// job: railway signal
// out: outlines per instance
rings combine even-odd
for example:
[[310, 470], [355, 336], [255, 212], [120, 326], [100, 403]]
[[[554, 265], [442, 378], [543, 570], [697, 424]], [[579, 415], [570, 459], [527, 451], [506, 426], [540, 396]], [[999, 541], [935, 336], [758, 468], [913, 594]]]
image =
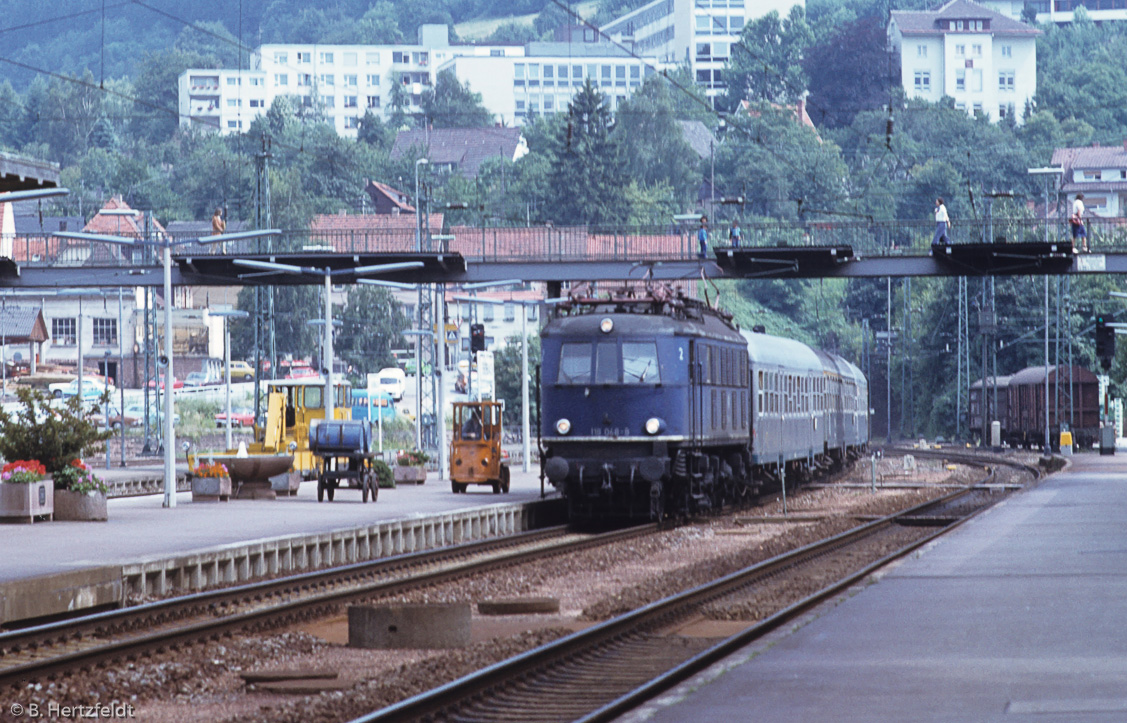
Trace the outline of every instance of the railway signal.
[[470, 325], [470, 348], [472, 352], [484, 351], [486, 346], [485, 341], [485, 328], [484, 324], [478, 323]]
[[1110, 324], [1111, 319], [1105, 315], [1098, 315], [1096, 321], [1096, 354], [1102, 368], [1106, 371], [1110, 369], [1115, 353], [1115, 328]]

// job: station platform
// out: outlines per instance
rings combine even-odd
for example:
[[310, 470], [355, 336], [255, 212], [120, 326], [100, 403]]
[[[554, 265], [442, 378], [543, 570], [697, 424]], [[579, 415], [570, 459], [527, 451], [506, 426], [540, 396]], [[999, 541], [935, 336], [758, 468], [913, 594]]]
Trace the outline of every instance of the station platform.
[[[502, 535], [564, 521], [552, 488], [547, 486], [548, 499], [542, 499], [537, 467], [524, 474], [518, 465], [513, 467], [509, 494], [493, 494], [490, 486], [474, 485], [464, 494], [453, 494], [449, 483], [431, 472], [426, 483], [379, 490], [378, 501], [362, 504], [360, 490], [338, 488], [333, 502], [317, 502], [315, 481], [302, 483], [297, 495], [273, 500], [233, 499], [227, 502], [193, 502], [191, 492], [178, 492], [176, 507], [164, 509], [162, 493], [108, 499], [108, 522], [37, 522], [33, 524], [0, 524], [0, 544], [5, 560], [0, 567], [0, 623], [47, 616], [81, 607], [100, 607], [172, 591], [185, 592], [287, 572], [297, 572]], [[111, 483], [120, 478], [162, 478], [161, 468], [97, 471]]]
[[729, 720], [782, 721], [1127, 721], [1127, 471], [1127, 456], [1074, 456], [1067, 469], [998, 504], [880, 574], [723, 661], [620, 720], [672, 722]]

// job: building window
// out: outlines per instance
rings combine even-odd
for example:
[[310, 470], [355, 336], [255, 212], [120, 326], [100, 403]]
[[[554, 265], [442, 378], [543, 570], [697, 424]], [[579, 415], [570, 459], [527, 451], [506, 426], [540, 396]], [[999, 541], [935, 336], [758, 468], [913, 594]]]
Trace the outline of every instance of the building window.
[[319, 76], [319, 80], [322, 85], [325, 86], [331, 87], [335, 85], [335, 76], [331, 74], [323, 74]]
[[[562, 81], [566, 81], [568, 78], [568, 65], [559, 65], [557, 68], [557, 74], [558, 78]], [[561, 83], [562, 85], [566, 85], [566, 83]]]
[[515, 304], [509, 303], [504, 305], [504, 320], [511, 322], [515, 320]]
[[369, 95], [366, 99], [366, 107], [369, 108], [377, 109], [381, 107], [381, 101], [380, 96], [376, 95]]
[[344, 127], [347, 129], [355, 129], [359, 128], [360, 124], [360, 119], [354, 116], [350, 116], [344, 118]]
[[544, 97], [543, 102], [543, 108], [545, 112], [554, 112], [554, 97], [549, 95]]
[[1001, 120], [1008, 117], [1014, 117], [1015, 113], [1015, 107], [1013, 103], [1004, 103], [999, 106], [999, 111], [998, 115]]
[[1087, 170], [1082, 172], [1082, 177], [1084, 181], [1097, 181], [1102, 180], [1102, 170], [1087, 171]]
[[274, 78], [275, 80], [275, 86], [288, 86], [288, 74], [275, 74]]
[[312, 85], [312, 78], [311, 74], [297, 74], [297, 86], [308, 86]]
[[227, 106], [230, 108], [235, 108], [241, 105], [241, 99], [227, 99]]
[[297, 62], [300, 64], [307, 64], [312, 62], [312, 52], [302, 52], [298, 51], [296, 55], [297, 55]]
[[55, 345], [60, 345], [71, 346], [76, 345], [76, 318], [57, 318], [52, 320], [52, 340]]
[[351, 95], [353, 96], [344, 96], [343, 99], [342, 107], [347, 108], [354, 108], [358, 107], [358, 101], [357, 96]]
[[401, 51], [392, 51], [392, 63], [409, 63], [410, 57], [409, 52]]
[[249, 78], [249, 84], [252, 86], [263, 86], [263, 78], [257, 77]]
[[494, 321], [495, 314], [494, 313], [494, 305], [490, 304], [486, 304], [482, 311], [482, 315], [483, 321], [489, 322], [490, 321]]
[[917, 58], [927, 58], [927, 51], [928, 49], [926, 45], [917, 45]]
[[373, 87], [379, 87], [381, 84], [381, 76], [377, 74], [367, 74], [366, 77], [366, 85]]
[[615, 65], [615, 85], [619, 87], [626, 87], [626, 66], [622, 65]]
[[324, 64], [334, 64], [334, 52], [320, 52], [320, 62]]
[[504, 50], [499, 48], [490, 49], [490, 57], [504, 57]]
[[975, 102], [972, 107], [972, 111], [975, 116], [980, 116], [983, 112], [983, 104], [980, 102]]
[[539, 64], [533, 63], [528, 65], [528, 83], [529, 87], [538, 87], [540, 83], [540, 68]]
[[612, 66], [608, 65], [602, 65], [600, 69], [600, 85], [605, 86], [611, 86], [612, 82]]
[[274, 62], [277, 64], [284, 64], [288, 63], [288, 54], [284, 52], [274, 52]]
[[1012, 57], [1012, 46], [1008, 45], [1001, 45], [1001, 56], [1007, 58]]
[[965, 80], [966, 72], [964, 69], [958, 69], [956, 72], [956, 84], [955, 88], [957, 92], [962, 92], [966, 90], [966, 84]]
[[93, 345], [98, 346], [117, 346], [117, 320], [110, 318], [94, 318], [92, 321]]
[[236, 129], [238, 128], [238, 124], [237, 122], [233, 120], [229, 120], [227, 123], [227, 127], [230, 129]]
[[225, 80], [227, 80], [227, 85], [231, 86], [235, 86], [240, 85], [240, 79], [236, 77], [229, 77]]
[[973, 44], [972, 47], [972, 52], [974, 56], [979, 57], [982, 55], [982, 51], [983, 47], [981, 44]]
[[1014, 91], [1015, 85], [1015, 71], [1000, 71], [998, 76], [999, 88], [1000, 91]]
[[358, 84], [358, 76], [353, 74], [343, 76], [343, 85], [350, 87], [356, 87]]
[[264, 107], [264, 100], [260, 99], [249, 99], [249, 107], [254, 108], [259, 108]]
[[914, 75], [914, 87], [917, 92], [930, 92], [930, 71], [916, 71]]
[[711, 47], [711, 43], [696, 43], [696, 61], [710, 61], [712, 58]]
[[376, 52], [367, 52], [365, 55], [365, 59], [366, 65], [380, 65], [380, 53]]
[[965, 51], [965, 45], [961, 44], [955, 44], [955, 54], [958, 56], [965, 56], [966, 52]]
[[329, 109], [335, 108], [335, 97], [330, 95], [331, 96], [322, 96], [321, 100], [324, 108]]

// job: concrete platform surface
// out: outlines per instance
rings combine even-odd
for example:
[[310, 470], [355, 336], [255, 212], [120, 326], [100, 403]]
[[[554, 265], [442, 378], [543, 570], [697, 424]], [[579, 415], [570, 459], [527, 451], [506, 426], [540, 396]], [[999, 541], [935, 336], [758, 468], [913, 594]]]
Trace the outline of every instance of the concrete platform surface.
[[[291, 535], [334, 532], [397, 519], [413, 519], [475, 507], [536, 501], [540, 499], [540, 485], [537, 468], [523, 474], [517, 465], [513, 470], [510, 493], [494, 495], [490, 487], [472, 485], [466, 494], [453, 494], [448, 481], [440, 481], [433, 471], [425, 484], [379, 490], [378, 502], [363, 504], [359, 490], [337, 489], [334, 502], [316, 502], [316, 482], [304, 482], [296, 496], [269, 500], [232, 500], [228, 502], [192, 502], [190, 491], [178, 493], [176, 508], [162, 508], [163, 495], [110, 499], [108, 522], [37, 522], [33, 524], [0, 524], [0, 549], [4, 549], [4, 563], [0, 567], [0, 582], [94, 567], [131, 564], [148, 559], [169, 557]], [[161, 474], [159, 470], [129, 469], [128, 475]]]
[[996, 506], [896, 565], [871, 584], [863, 585], [717, 665], [621, 720], [681, 723], [688, 721], [1023, 721], [1127, 721], [1127, 456], [1103, 457], [1085, 454], [1073, 457], [1071, 467]]

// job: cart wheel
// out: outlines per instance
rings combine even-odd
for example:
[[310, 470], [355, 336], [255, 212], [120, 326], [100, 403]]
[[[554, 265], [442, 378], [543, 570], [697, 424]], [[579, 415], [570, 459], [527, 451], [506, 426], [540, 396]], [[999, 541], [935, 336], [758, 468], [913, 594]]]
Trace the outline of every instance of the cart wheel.
[[510, 469], [506, 467], [501, 469], [501, 489], [503, 493], [509, 493], [510, 489]]
[[363, 474], [361, 478], [362, 498], [363, 503], [368, 503], [369, 494], [370, 482], [367, 474]]
[[493, 494], [501, 494], [501, 482], [492, 482]]
[[378, 478], [376, 476], [374, 472], [372, 472], [369, 477], [369, 485], [371, 493], [371, 502], [376, 502], [378, 498], [379, 490]]
[[329, 502], [333, 501], [337, 483], [335, 482], [326, 482], [327, 495]]
[[319, 503], [324, 501], [325, 486], [325, 482], [324, 478], [319, 476], [317, 486], [317, 497]]

